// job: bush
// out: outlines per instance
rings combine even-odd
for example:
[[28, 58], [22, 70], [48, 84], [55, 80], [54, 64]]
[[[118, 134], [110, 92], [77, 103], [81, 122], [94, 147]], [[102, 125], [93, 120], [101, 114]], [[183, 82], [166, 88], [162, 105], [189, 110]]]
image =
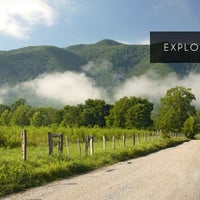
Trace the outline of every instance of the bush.
[[6, 145], [6, 140], [5, 136], [1, 133], [0, 134], [0, 147], [5, 147]]
[[191, 115], [184, 123], [182, 130], [184, 134], [185, 134], [187, 138], [194, 139], [194, 119]]

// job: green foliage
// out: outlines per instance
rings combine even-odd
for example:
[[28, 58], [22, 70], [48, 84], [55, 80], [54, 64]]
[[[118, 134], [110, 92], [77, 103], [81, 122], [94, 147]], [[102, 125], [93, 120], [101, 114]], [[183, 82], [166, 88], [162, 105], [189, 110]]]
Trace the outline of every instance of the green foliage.
[[2, 147], [6, 147], [6, 136], [5, 138], [4, 134], [0, 133], [0, 149]]
[[199, 140], [200, 140], [200, 134], [195, 134], [194, 139]]
[[28, 47], [10, 51], [0, 52], [0, 67], [1, 71], [0, 78], [0, 83], [1, 85], [6, 83], [14, 85], [14, 84], [32, 79], [43, 73], [59, 71], [76, 70], [78, 71], [81, 65], [85, 64], [84, 60], [78, 56], [70, 52], [65, 49], [49, 46], [40, 46], [36, 47]]
[[11, 108], [9, 106], [4, 104], [0, 104], [0, 116], [5, 110], [9, 110]]
[[160, 114], [158, 123], [158, 127], [165, 131], [169, 132], [172, 131], [177, 132], [181, 132], [184, 123], [189, 117], [194, 115], [195, 113], [195, 108], [191, 103], [195, 98], [194, 94], [191, 93], [191, 89], [188, 89], [184, 87], [181, 87], [177, 86], [177, 87], [169, 89], [167, 92], [165, 97], [161, 99], [161, 103]]
[[16, 110], [19, 106], [24, 105], [25, 105], [27, 101], [25, 100], [27, 99], [21, 98], [20, 98], [17, 100], [12, 104], [11, 104], [10, 108], [12, 112]]
[[62, 120], [62, 116], [63, 112], [61, 110], [52, 108], [50, 107], [43, 107], [39, 108], [35, 108], [32, 117], [30, 119], [30, 124], [36, 127], [46, 126], [50, 126], [52, 124], [60, 124]]
[[74, 127], [81, 126], [82, 123], [81, 114], [83, 111], [83, 107], [84, 107], [83, 105], [79, 105], [75, 106], [66, 105], [65, 107], [64, 105], [64, 109], [63, 116], [62, 125], [67, 126]]
[[31, 125], [36, 126], [34, 127], [39, 127], [43, 125], [45, 121], [45, 117], [43, 113], [41, 111], [38, 111], [34, 112], [34, 113], [31, 119]]
[[[94, 44], [83, 45], [76, 45], [68, 47], [67, 50], [79, 56], [84, 59], [87, 64], [90, 60], [95, 63], [92, 68], [90, 68], [85, 72], [87, 73], [94, 78], [94, 79], [98, 84], [100, 86], [107, 89], [112, 84], [112, 88], [121, 83], [127, 78], [135, 76], [139, 76], [144, 74], [150, 71], [157, 72], [160, 78], [164, 77], [170, 73], [174, 72], [180, 77], [187, 75], [193, 71], [200, 73], [200, 64], [196, 63], [192, 64], [184, 63], [179, 64], [167, 63], [161, 63], [151, 64], [149, 63], [150, 57], [150, 49], [149, 45], [127, 45], [111, 40], [106, 39], [101, 41]], [[112, 83], [110, 84], [109, 80], [112, 80]], [[108, 91], [111, 92], [110, 88]], [[106, 81], [104, 80], [106, 76]], [[101, 66], [104, 65], [104, 67]]]
[[12, 116], [12, 112], [10, 110], [6, 109], [6, 111], [5, 109], [3, 113], [1, 113], [0, 118], [0, 124], [2, 125], [6, 125], [6, 126], [10, 125], [10, 123]]
[[96, 100], [89, 99], [85, 101], [85, 105], [84, 106], [83, 111], [81, 114], [82, 119], [83, 123], [83, 126], [89, 126], [93, 127], [96, 126], [103, 127], [106, 125], [105, 121], [105, 117], [109, 114], [111, 106], [105, 103], [105, 101], [96, 99]]
[[123, 97], [115, 103], [113, 107], [110, 112], [110, 116], [106, 117], [107, 126], [110, 127], [132, 128], [140, 129], [144, 128], [144, 129], [152, 125], [151, 114], [152, 109], [153, 111], [153, 104], [151, 103], [146, 99], [139, 98], [133, 97], [127, 98], [129, 97]]
[[32, 115], [32, 110], [30, 106], [24, 105], [20, 105], [20, 107], [19, 105], [13, 113], [11, 120], [11, 124], [13, 125], [17, 125], [23, 127], [25, 126], [29, 126], [30, 124], [30, 118]]
[[86, 100], [84, 105], [81, 104], [76, 106], [70, 106], [68, 105], [64, 106], [64, 112], [63, 116], [62, 125], [73, 127], [80, 126], [92, 127], [96, 126], [103, 127], [105, 126], [105, 115], [106, 117], [109, 113], [111, 106], [111, 105], [105, 103], [105, 101], [98, 99], [92, 100], [94, 99], [89, 99], [87, 100]]
[[195, 115], [194, 118], [194, 132], [195, 134], [199, 134], [200, 132], [200, 110], [197, 110]]
[[21, 139], [20, 135], [21, 129], [20, 127], [12, 127], [12, 128], [9, 126], [0, 126], [0, 147], [8, 148], [12, 148], [19, 147], [21, 144]]
[[[15, 125], [23, 127], [31, 125], [36, 127], [49, 126], [82, 127], [80, 126], [89, 127], [115, 127], [131, 129], [153, 129], [153, 122], [151, 118], [151, 113], [153, 109], [153, 104], [146, 99], [134, 97], [124, 97], [117, 101], [116, 101], [114, 105], [107, 104], [104, 100], [96, 99], [95, 100], [91, 99], [86, 100], [84, 104], [73, 106], [67, 105], [59, 109], [48, 107], [32, 107], [26, 104], [26, 99], [20, 98], [10, 106], [2, 104], [0, 106], [1, 110], [0, 119], [0, 125]], [[194, 133], [197, 133], [200, 129], [200, 116], [198, 111], [195, 115], [195, 107], [191, 103], [196, 97], [186, 88], [178, 86], [169, 90], [168, 89], [166, 96], [161, 99], [161, 108], [154, 117], [156, 124], [156, 128], [161, 129], [165, 132], [179, 132], [182, 130], [184, 123], [190, 116], [194, 116]]]
[[127, 112], [126, 117], [126, 127], [128, 128], [145, 129], [151, 126], [153, 122], [151, 119], [151, 112], [153, 109], [153, 104], [149, 102], [146, 99], [146, 103], [144, 102], [138, 103], [130, 108]]
[[[132, 130], [127, 129], [115, 128], [102, 128], [96, 127], [92, 128], [84, 127], [68, 127], [52, 125], [50, 126], [43, 126], [39, 127], [29, 126], [23, 128], [27, 130], [28, 136], [28, 145], [33, 146], [47, 146], [47, 134], [48, 132], [57, 133], [62, 133], [69, 138], [70, 138], [70, 142], [77, 143], [77, 139], [81, 140], [79, 141], [84, 143], [86, 135], [93, 135], [95, 139], [95, 141], [99, 141], [103, 139], [102, 138], [104, 135], [108, 140], [112, 140], [112, 136], [115, 136], [116, 140], [120, 140], [122, 138], [122, 134], [127, 136], [127, 138], [131, 138], [133, 134], [137, 132], [137, 133], [142, 135], [146, 131], [142, 130], [136, 130], [132, 129]], [[17, 146], [20, 147], [21, 145], [21, 133], [22, 127], [18, 126], [0, 126], [0, 137], [1, 135], [4, 141], [5, 141], [3, 146], [6, 148], [12, 148]]]
[[193, 117], [191, 116], [184, 122], [183, 126], [182, 131], [186, 136], [187, 137], [193, 139], [194, 139], [194, 122], [195, 122]]
[[124, 97], [120, 99], [121, 100], [116, 101], [113, 107], [110, 112], [110, 115], [106, 118], [107, 126], [110, 127], [120, 127], [125, 128], [125, 116], [127, 112], [127, 111], [130, 107], [131, 106], [130, 103], [129, 105], [130, 101], [128, 97]]

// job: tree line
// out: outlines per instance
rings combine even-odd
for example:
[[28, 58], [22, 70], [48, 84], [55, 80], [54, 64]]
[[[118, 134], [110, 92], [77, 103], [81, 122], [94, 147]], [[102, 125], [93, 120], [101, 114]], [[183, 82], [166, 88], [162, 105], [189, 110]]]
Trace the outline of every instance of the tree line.
[[114, 105], [108, 104], [103, 100], [97, 99], [90, 99], [86, 100], [84, 104], [80, 104], [75, 106], [70, 105], [66, 105], [62, 108], [58, 109], [50, 107], [32, 107], [28, 105], [26, 99], [21, 98], [16, 101], [11, 105], [7, 105], [3, 104], [0, 105], [0, 125], [8, 125], [29, 126], [31, 125], [37, 127], [44, 126], [48, 126], [52, 124], [60, 125], [64, 126], [79, 127], [81, 126], [92, 127], [96, 126], [101, 127], [113, 127], [128, 128], [145, 129], [152, 125], [153, 121], [151, 119], [151, 112], [153, 109], [153, 104], [146, 99], [139, 98], [133, 97], [124, 97], [117, 101], [116, 101]]
[[192, 138], [200, 129], [200, 112], [196, 110], [192, 102], [195, 98], [194, 94], [191, 93], [191, 89], [178, 86], [168, 90], [165, 96], [161, 99], [160, 106], [153, 120], [152, 119], [152, 112], [155, 105], [146, 98], [136, 97], [124, 97], [118, 100], [113, 104], [107, 104], [104, 100], [96, 99], [87, 99], [84, 104], [72, 105], [66, 105], [62, 108], [42, 107], [33, 107], [27, 104], [26, 99], [20, 98], [11, 105], [0, 104], [0, 125], [10, 126], [15, 125], [23, 127], [26, 126], [33, 126], [38, 127], [45, 126], [49, 126], [53, 124], [62, 126], [79, 127], [83, 126], [88, 127], [115, 127], [131, 129], [153, 129], [155, 128], [160, 129], [164, 132], [183, 132], [187, 136]]

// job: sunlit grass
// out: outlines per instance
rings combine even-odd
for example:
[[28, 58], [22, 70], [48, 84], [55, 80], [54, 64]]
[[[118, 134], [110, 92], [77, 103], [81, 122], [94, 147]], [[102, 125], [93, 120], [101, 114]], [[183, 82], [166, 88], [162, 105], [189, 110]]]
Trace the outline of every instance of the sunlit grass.
[[[27, 160], [23, 162], [22, 155], [22, 151], [20, 146], [21, 135], [20, 133], [21, 129], [17, 127], [16, 129], [12, 129], [8, 131], [6, 136], [8, 145], [6, 148], [0, 148], [0, 196], [23, 190], [35, 186], [41, 185], [54, 180], [60, 179], [90, 171], [106, 165], [148, 154], [163, 148], [169, 147], [187, 140], [186, 138], [182, 137], [165, 138], [147, 137], [145, 141], [143, 137], [143, 132], [141, 132], [140, 143], [138, 141], [136, 136], [135, 145], [133, 145], [133, 131], [129, 131], [121, 130], [121, 136], [119, 130], [107, 130], [105, 128], [101, 134], [100, 129], [87, 129], [88, 132], [84, 128], [79, 130], [77, 129], [72, 130], [68, 129], [64, 134], [64, 146], [62, 154], [58, 153], [57, 144], [57, 140], [54, 138], [54, 151], [52, 155], [48, 155], [47, 133], [50, 129], [45, 127], [40, 129], [33, 128], [27, 129], [27, 138], [28, 142], [27, 151]], [[86, 133], [89, 133], [94, 136], [94, 155], [85, 155], [85, 148], [84, 139]], [[106, 135], [106, 150], [103, 149], [103, 135]], [[124, 148], [122, 137], [126, 133], [126, 145]], [[69, 149], [67, 149], [66, 140], [66, 136], [68, 136], [69, 142]], [[113, 149], [113, 143], [112, 138], [115, 134], [115, 149]], [[80, 141], [81, 155], [78, 147], [77, 138]], [[0, 132], [7, 131], [2, 128]], [[18, 145], [15, 147], [12, 146], [13, 143]], [[58, 129], [53, 131], [58, 132]]]

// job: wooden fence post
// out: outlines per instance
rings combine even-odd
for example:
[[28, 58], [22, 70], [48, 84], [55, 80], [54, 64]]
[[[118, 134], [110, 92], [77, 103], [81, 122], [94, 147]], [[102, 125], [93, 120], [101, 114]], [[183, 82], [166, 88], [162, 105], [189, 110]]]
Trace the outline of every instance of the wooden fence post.
[[88, 150], [89, 146], [90, 136], [88, 135], [86, 135], [85, 142], [85, 156], [88, 156]]
[[143, 135], [144, 139], [143, 137], [144, 143], [146, 143], [146, 133], [144, 133]]
[[158, 137], [160, 137], [162, 133], [161, 129], [160, 131], [159, 129], [159, 133]]
[[51, 132], [48, 132], [48, 146], [49, 154], [50, 156], [53, 152], [53, 141]]
[[106, 148], [106, 138], [107, 137], [103, 136], [103, 149], [105, 152]]
[[112, 148], [115, 149], [115, 136], [113, 136], [112, 139]]
[[62, 132], [59, 136], [58, 148], [58, 152], [61, 153], [63, 152], [63, 134]]
[[157, 129], [156, 134], [156, 138], [158, 138], [159, 133]]
[[90, 136], [90, 154], [93, 155], [94, 153], [94, 137], [92, 136]]
[[69, 143], [68, 137], [66, 135], [66, 140], [67, 154], [68, 158], [70, 158], [70, 154]]
[[126, 147], [126, 135], [123, 135], [123, 147]]
[[50, 156], [53, 152], [54, 142], [53, 138], [58, 138], [58, 152], [61, 153], [63, 152], [63, 133], [57, 134], [53, 134], [55, 133], [48, 132], [48, 146], [49, 154]]
[[132, 137], [132, 145], [135, 146], [135, 134], [133, 134]]
[[22, 130], [21, 134], [22, 138], [22, 157], [25, 162], [26, 160], [26, 151], [27, 141], [27, 137], [26, 130]]
[[140, 134], [137, 134], [137, 139], [139, 145], [140, 143]]
[[78, 151], [81, 158], [81, 148], [79, 139], [77, 139], [78, 149]]

